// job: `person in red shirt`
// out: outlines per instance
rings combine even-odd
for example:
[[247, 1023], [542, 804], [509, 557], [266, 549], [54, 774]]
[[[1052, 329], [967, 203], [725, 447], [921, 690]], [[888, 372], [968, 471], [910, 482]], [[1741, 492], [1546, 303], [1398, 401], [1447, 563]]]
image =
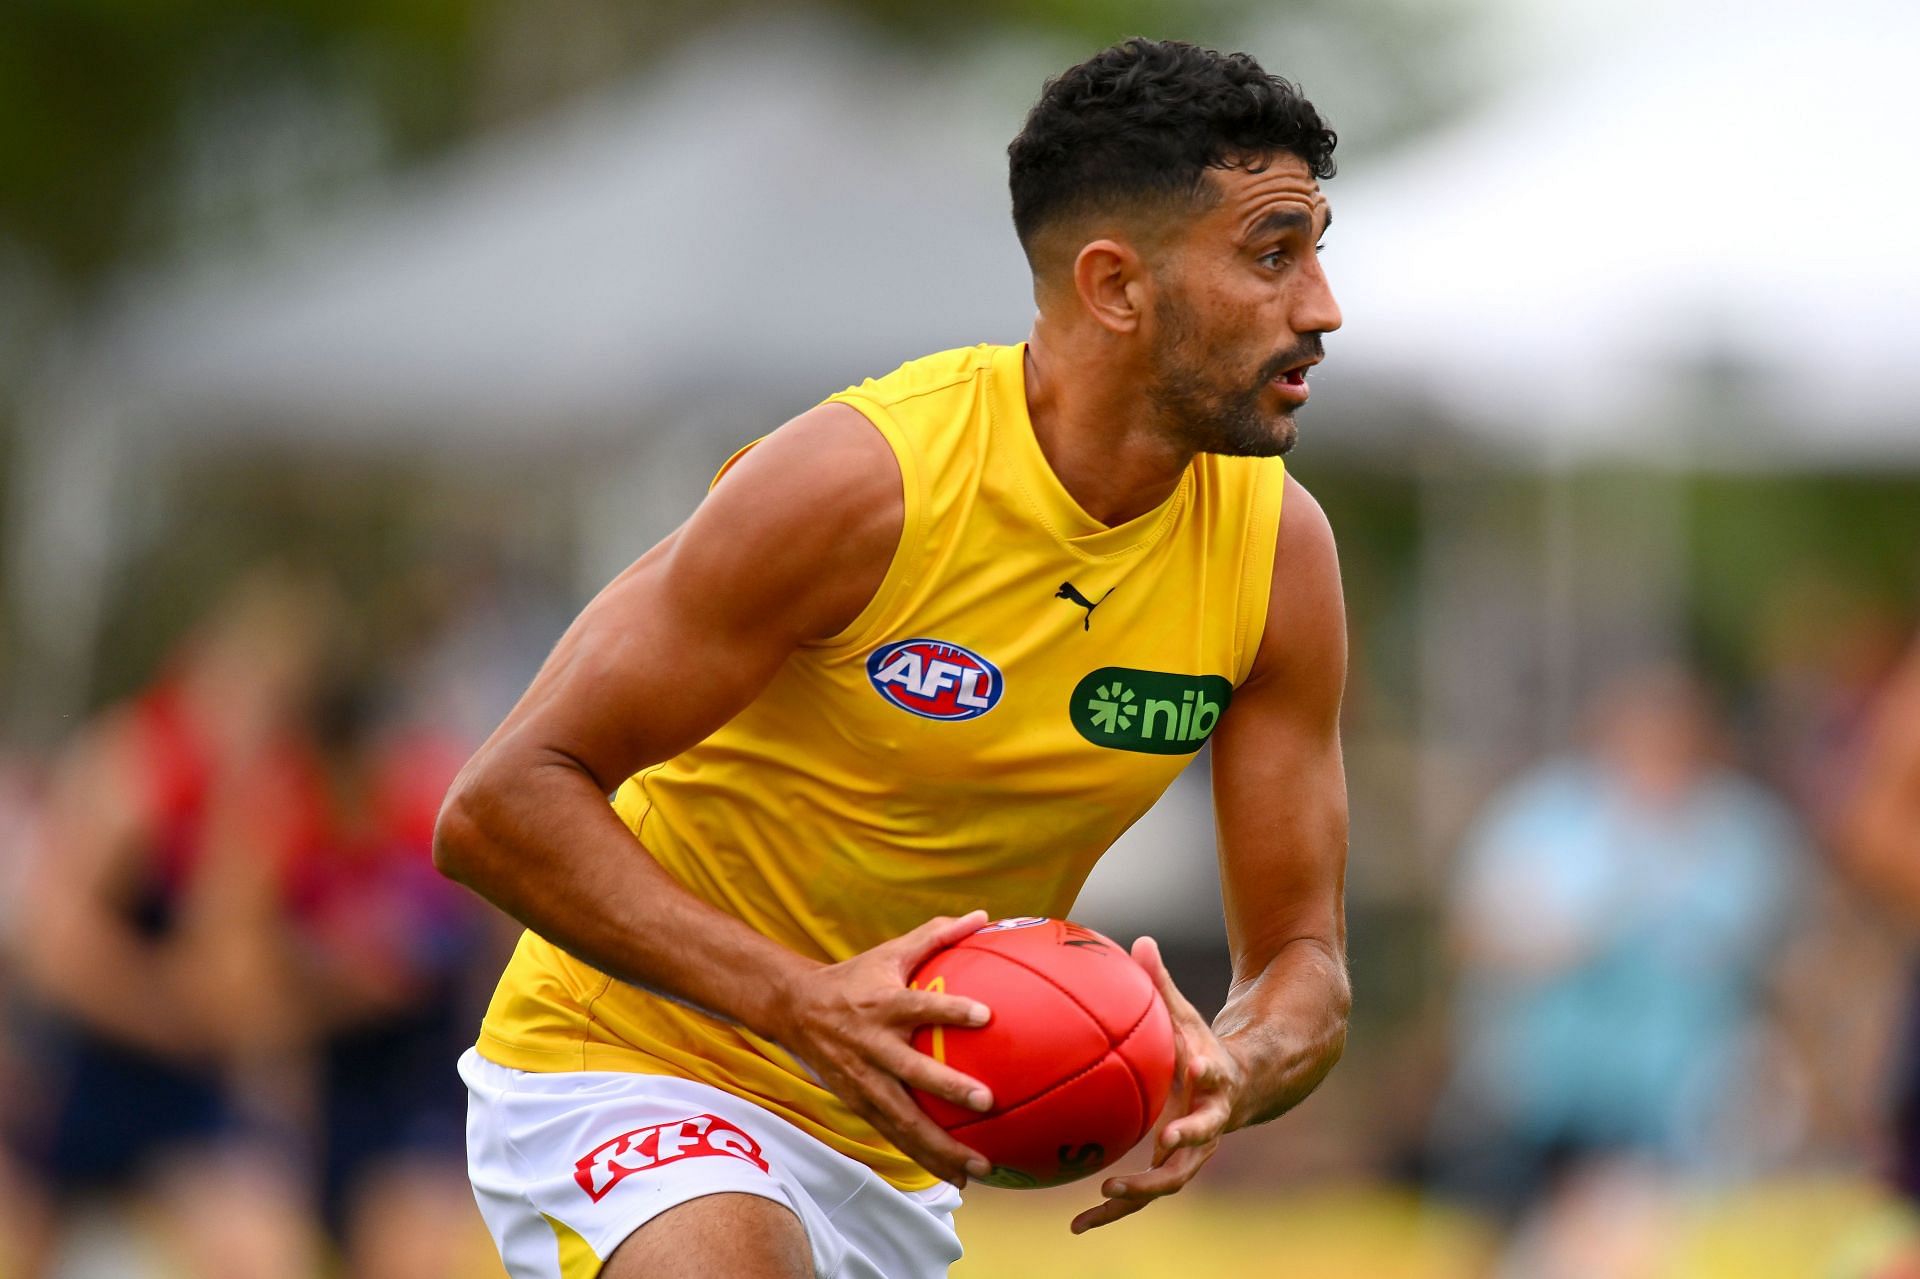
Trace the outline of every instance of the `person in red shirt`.
[[283, 1279], [311, 1272], [317, 1255], [299, 1167], [297, 1068], [304, 1028], [281, 936], [289, 883], [325, 831], [325, 790], [302, 723], [326, 645], [328, 598], [303, 582], [265, 573], [245, 580], [187, 637], [151, 688], [100, 716], [71, 743], [54, 768], [38, 839], [21, 887], [17, 926], [21, 984], [41, 1021], [31, 1043], [49, 1100], [21, 1152], [45, 1193], [49, 1218], [38, 1257], [24, 1259], [29, 1276], [48, 1260], [64, 1211], [79, 1200], [130, 1192], [146, 1200], [183, 1272], [220, 1279]]
[[503, 918], [438, 874], [431, 861], [432, 832], [441, 801], [466, 754], [464, 745], [434, 727], [395, 719], [375, 689], [358, 683], [336, 687], [321, 702], [313, 726], [328, 785], [328, 829], [322, 851], [295, 877], [290, 938], [312, 1030], [319, 1197], [324, 1220], [355, 1279], [408, 1279], [469, 1273], [480, 1238], [464, 1162], [465, 1090], [444, 1065], [470, 1040], [488, 989], [474, 980], [490, 974], [512, 943]]

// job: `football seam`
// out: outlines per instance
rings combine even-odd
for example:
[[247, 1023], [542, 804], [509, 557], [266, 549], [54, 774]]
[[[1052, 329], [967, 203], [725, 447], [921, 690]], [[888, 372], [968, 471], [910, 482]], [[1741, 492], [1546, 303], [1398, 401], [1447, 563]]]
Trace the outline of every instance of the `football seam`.
[[1157, 1114], [1150, 1114], [1146, 1087], [1133, 1063], [1118, 1050], [1130, 1041], [1144, 1024], [1153, 1007], [1151, 1000], [1146, 1010], [1122, 1039], [1110, 1049], [1110, 1053], [1120, 1059], [1138, 1095], [1143, 1123], [1150, 1132]]
[[[1123, 1042], [1146, 1016], [1144, 1011], [1131, 1027], [1116, 1041], [1107, 1030], [1104, 1022], [1068, 989], [1047, 972], [1012, 955], [999, 951], [987, 951], [1030, 972], [1060, 992], [1091, 1021], [1097, 1030], [1109, 1040], [1109, 1051], [1118, 1042]], [[1146, 1007], [1149, 1011], [1153, 1005], [1153, 992], [1150, 986], [1150, 995]]]
[[1139, 1100], [1143, 1122], [1151, 1124], [1151, 1117], [1146, 1116], [1146, 1100], [1144, 1088], [1130, 1062], [1118, 1055], [1117, 1049], [1129, 1041], [1143, 1024], [1154, 1005], [1150, 1000], [1147, 1007], [1129, 1030], [1116, 1041], [1112, 1041], [1102, 1055], [1086, 1066], [1056, 1081], [1037, 1093], [1009, 1106], [998, 1107], [990, 1114], [981, 1116], [947, 1130], [955, 1135], [976, 1124], [1004, 1117], [1041, 1100], [1096, 1070], [1110, 1058], [1118, 1058]]

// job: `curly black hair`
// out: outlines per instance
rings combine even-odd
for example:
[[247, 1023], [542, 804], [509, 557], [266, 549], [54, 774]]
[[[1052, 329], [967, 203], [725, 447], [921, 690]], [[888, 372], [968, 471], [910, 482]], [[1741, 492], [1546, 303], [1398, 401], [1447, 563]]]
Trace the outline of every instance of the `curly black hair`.
[[1032, 261], [1036, 234], [1060, 218], [1123, 207], [1198, 205], [1210, 198], [1205, 172], [1215, 168], [1263, 166], [1275, 152], [1292, 153], [1320, 180], [1333, 176], [1336, 135], [1293, 83], [1267, 73], [1249, 54], [1223, 53], [1187, 43], [1134, 37], [1105, 50], [1049, 80], [1008, 150], [1013, 218], [1017, 234]]

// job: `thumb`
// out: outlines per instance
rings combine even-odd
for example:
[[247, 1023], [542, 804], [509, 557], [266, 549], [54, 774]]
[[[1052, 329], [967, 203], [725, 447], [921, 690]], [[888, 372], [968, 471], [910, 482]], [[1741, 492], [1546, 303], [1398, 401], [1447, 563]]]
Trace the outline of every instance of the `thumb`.
[[1144, 935], [1136, 938], [1131, 950], [1131, 956], [1149, 975], [1158, 984], [1168, 976], [1167, 971], [1156, 940], [1151, 935]]
[[1204, 1022], [1177, 988], [1167, 967], [1155, 940], [1148, 935], [1137, 938], [1131, 950], [1131, 957], [1147, 972], [1177, 1028], [1183, 1024], [1204, 1026]]
[[1131, 950], [1131, 956], [1147, 973], [1168, 1008], [1170, 1014], [1178, 1019], [1180, 1006], [1186, 1002], [1174, 984], [1155, 939], [1150, 936], [1144, 936], [1137, 938]]
[[960, 918], [938, 917], [931, 919], [890, 943], [896, 950], [903, 972], [909, 972], [931, 954], [977, 931], [989, 921], [985, 910], [975, 910]]

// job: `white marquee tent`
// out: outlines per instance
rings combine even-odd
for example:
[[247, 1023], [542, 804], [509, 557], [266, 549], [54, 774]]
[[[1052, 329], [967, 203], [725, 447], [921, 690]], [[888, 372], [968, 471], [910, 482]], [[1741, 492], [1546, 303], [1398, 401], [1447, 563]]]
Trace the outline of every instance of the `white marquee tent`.
[[[1911, 6], [1838, 2], [1819, 8], [1759, 4], [1698, 12], [1675, 5], [1645, 23], [1623, 15], [1613, 43], [1595, 43], [1579, 68], [1540, 77], [1481, 114], [1337, 186], [1336, 271], [1352, 335], [1343, 377], [1395, 386], [1436, 402], [1472, 430], [1520, 454], [1629, 452], [1712, 466], [1829, 465], [1920, 457], [1920, 248], [1913, 213], [1920, 200], [1920, 112], [1912, 97], [1913, 68], [1920, 63], [1920, 11]], [[1689, 421], [1703, 367], [1735, 385], [1717, 420]]]
[[324, 423], [331, 438], [399, 433], [526, 440], [530, 431], [605, 428], [698, 399], [813, 396], [825, 382], [911, 355], [927, 345], [1019, 334], [1031, 305], [991, 139], [1018, 128], [1020, 93], [982, 102], [979, 78], [940, 83], [819, 29], [775, 28], [703, 41], [666, 68], [394, 182], [272, 261], [146, 283], [104, 333], [88, 372], [146, 421], [174, 431], [253, 432]]
[[[12, 581], [46, 670], [84, 663], [118, 545], [122, 493], [151, 454], [187, 440], [277, 436], [307, 447], [535, 448], [562, 437], [642, 440], [679, 424], [744, 436], [840, 385], [927, 349], [1023, 334], [1032, 304], [1005, 210], [1002, 152], [1053, 52], [994, 49], [960, 62], [906, 64], [833, 33], [775, 26], [696, 44], [668, 69], [434, 164], [370, 195], [269, 258], [143, 278], [34, 401], [19, 470]], [[1920, 254], [1910, 230], [1919, 157], [1907, 87], [1920, 57], [1920, 19], [1906, 7], [1837, 0], [1816, 25], [1758, 5], [1592, 47], [1579, 66], [1537, 76], [1471, 119], [1338, 178], [1331, 270], [1348, 312], [1321, 383], [1326, 443], [1405, 446], [1388, 415], [1346, 409], [1381, 389], [1431, 404], [1506, 457], [1562, 462], [1599, 449], [1670, 455], [1700, 465], [1831, 464], [1920, 453]], [[1701, 369], [1726, 371], [1752, 413], [1695, 414]]]

